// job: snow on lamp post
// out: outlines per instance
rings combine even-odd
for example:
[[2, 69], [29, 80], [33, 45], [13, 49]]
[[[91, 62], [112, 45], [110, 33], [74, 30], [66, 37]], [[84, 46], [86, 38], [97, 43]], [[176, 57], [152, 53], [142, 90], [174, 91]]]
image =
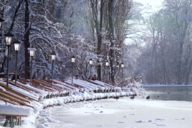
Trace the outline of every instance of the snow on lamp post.
[[18, 53], [20, 49], [20, 42], [19, 41], [15, 41], [14, 43], [14, 47], [16, 55], [15, 69], [15, 87], [17, 83], [17, 75], [18, 71], [17, 67], [18, 61]]
[[91, 59], [89, 60], [90, 70], [90, 79], [92, 76], [92, 72], [93, 60]]
[[30, 57], [30, 83], [32, 86], [32, 71], [33, 61], [33, 57], [34, 59], [36, 49], [34, 48], [28, 48], [29, 53]]
[[74, 68], [74, 64], [76, 61], [75, 55], [74, 57], [73, 55], [71, 59], [72, 67], [72, 79], [71, 83], [73, 86], [73, 77], [74, 73], [73, 75], [74, 70], [73, 72]]
[[13, 34], [9, 32], [5, 34], [5, 43], [7, 47], [7, 73], [6, 71], [7, 75], [7, 79], [6, 84], [8, 88], [9, 74], [9, 50], [12, 42], [13, 36]]
[[56, 59], [56, 55], [54, 51], [52, 51], [51, 56], [52, 67], [51, 70], [52, 82], [53, 84], [54, 72], [54, 63]]

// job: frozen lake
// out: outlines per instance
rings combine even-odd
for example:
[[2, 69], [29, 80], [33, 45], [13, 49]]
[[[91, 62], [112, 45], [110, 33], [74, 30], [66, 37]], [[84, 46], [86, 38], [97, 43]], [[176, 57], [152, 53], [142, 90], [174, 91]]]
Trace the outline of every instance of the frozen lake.
[[164, 100], [168, 100], [185, 101], [192, 101], [192, 86], [146, 86], [144, 87], [151, 97], [153, 99]]
[[37, 122], [37, 128], [190, 128], [192, 124], [192, 103], [184, 101], [163, 101], [149, 100], [137, 99], [131, 100], [128, 98], [123, 98], [118, 100], [112, 99], [103, 100], [88, 102], [75, 103], [57, 107], [50, 108], [43, 111]]

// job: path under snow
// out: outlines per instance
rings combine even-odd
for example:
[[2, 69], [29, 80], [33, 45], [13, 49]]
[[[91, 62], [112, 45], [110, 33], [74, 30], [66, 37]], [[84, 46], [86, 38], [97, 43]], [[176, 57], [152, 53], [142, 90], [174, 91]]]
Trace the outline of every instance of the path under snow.
[[38, 123], [37, 128], [191, 128], [192, 124], [192, 102], [172, 101], [161, 101], [139, 100], [140, 99], [131, 100], [127, 98], [117, 100], [113, 99], [109, 99], [97, 101], [70, 104], [62, 106], [50, 108], [43, 111], [39, 119], [38, 118]]

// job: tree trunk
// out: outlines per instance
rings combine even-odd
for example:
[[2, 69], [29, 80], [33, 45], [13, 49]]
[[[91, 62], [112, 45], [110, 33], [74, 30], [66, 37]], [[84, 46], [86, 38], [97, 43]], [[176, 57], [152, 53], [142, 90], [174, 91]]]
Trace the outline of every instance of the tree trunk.
[[25, 79], [29, 79], [30, 75], [30, 58], [29, 54], [28, 49], [30, 46], [29, 38], [30, 34], [30, 24], [29, 26], [30, 18], [29, 5], [29, 1], [27, 0], [25, 0], [25, 31], [24, 40], [24, 44], [25, 60], [25, 68], [24, 66], [25, 70]]
[[111, 80], [114, 85], [115, 83], [115, 69], [114, 65], [115, 53], [113, 47], [114, 49], [114, 26], [113, 21], [114, 23], [113, 18], [113, 10], [114, 0], [109, 0], [108, 4], [108, 8], [109, 22], [108, 20], [109, 24], [109, 36], [111, 44], [110, 47], [111, 47], [110, 52], [110, 61], [111, 75]]
[[[99, 26], [97, 22], [97, 29], [98, 27], [97, 32], [97, 37], [98, 41], [97, 46], [97, 55], [100, 56], [101, 54], [102, 39], [102, 31], [103, 17], [103, 8], [104, 4], [103, 6], [104, 2], [105, 1], [101, 0], [100, 11], [100, 13]], [[101, 80], [101, 66], [99, 63], [97, 69], [98, 80]]]

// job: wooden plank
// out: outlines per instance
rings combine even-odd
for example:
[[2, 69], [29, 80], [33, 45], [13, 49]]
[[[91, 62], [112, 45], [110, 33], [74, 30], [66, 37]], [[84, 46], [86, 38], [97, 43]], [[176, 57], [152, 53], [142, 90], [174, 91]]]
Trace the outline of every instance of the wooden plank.
[[56, 90], [52, 88], [44, 85], [41, 81], [40, 83], [40, 80], [33, 80], [33, 84], [32, 85], [36, 84], [36, 86], [40, 86], [46, 90], [47, 91], [55, 92], [54, 91]]
[[77, 89], [78, 89], [78, 88], [66, 83], [67, 82], [63, 82], [56, 80], [53, 81], [57, 84], [60, 84], [64, 86], [65, 87], [72, 89], [72, 90]]
[[16, 94], [12, 93], [8, 91], [4, 91], [5, 94], [6, 92], [6, 94], [16, 98], [20, 100], [24, 101], [28, 103], [30, 103], [30, 100], [27, 99]]
[[0, 100], [1, 100], [8, 103], [15, 105], [20, 105], [18, 103], [4, 97], [3, 98], [0, 94]]
[[84, 89], [84, 87], [80, 85], [78, 85], [74, 83], [73, 82], [73, 86], [70, 82], [63, 82], [65, 83], [76, 88], [80, 89]]
[[49, 81], [39, 80], [40, 83], [44, 84], [44, 85], [54, 89], [58, 91], [64, 91], [64, 88], [63, 88], [59, 86], [57, 86], [53, 84], [48, 82]]
[[15, 86], [20, 88], [29, 92], [33, 92], [38, 93], [36, 92], [35, 91], [31, 89], [26, 87], [27, 86], [22, 86], [21, 84], [17, 82], [16, 86], [15, 83], [16, 82], [10, 81], [8, 82]]
[[0, 91], [0, 95], [5, 98], [10, 99], [10, 100], [15, 102], [21, 105], [29, 106], [29, 104], [28, 103], [15, 98], [5, 93]]
[[20, 96], [30, 100], [33, 100], [38, 101], [34, 99], [20, 93], [14, 90], [9, 87], [8, 87], [5, 85], [1, 83], [0, 82], [0, 86], [1, 86], [7, 90], [8, 91], [12, 93], [14, 93]]

